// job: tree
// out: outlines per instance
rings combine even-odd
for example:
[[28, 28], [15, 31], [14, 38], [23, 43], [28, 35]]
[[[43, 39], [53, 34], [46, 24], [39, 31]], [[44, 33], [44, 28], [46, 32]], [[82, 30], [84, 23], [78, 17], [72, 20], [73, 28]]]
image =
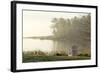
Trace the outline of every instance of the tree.
[[66, 37], [67, 29], [65, 28], [69, 27], [70, 23], [70, 20], [68, 18], [67, 20], [63, 18], [55, 18], [51, 21], [53, 22], [52, 29], [53, 27], [53, 33], [56, 38], [59, 38]]
[[80, 16], [82, 17], [78, 17], [74, 16], [76, 17], [70, 19], [60, 18], [54, 18], [52, 21], [53, 25], [52, 23], [53, 34], [54, 38], [55, 36], [57, 40], [61, 40], [62, 39], [63, 40], [64, 38], [64, 42], [66, 42], [72, 44], [78, 44], [79, 46], [88, 47], [90, 48], [91, 36], [91, 17], [89, 13], [88, 15]]

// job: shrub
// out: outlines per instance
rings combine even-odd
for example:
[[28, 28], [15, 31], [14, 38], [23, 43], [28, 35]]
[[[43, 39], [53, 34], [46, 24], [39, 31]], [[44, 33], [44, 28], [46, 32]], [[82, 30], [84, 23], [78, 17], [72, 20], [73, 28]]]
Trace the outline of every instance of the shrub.
[[58, 53], [56, 53], [56, 56], [62, 56], [62, 54]]
[[69, 56], [67, 54], [63, 53], [57, 53], [54, 55], [59, 56]]
[[91, 55], [87, 54], [80, 54], [77, 56], [84, 56], [89, 57]]

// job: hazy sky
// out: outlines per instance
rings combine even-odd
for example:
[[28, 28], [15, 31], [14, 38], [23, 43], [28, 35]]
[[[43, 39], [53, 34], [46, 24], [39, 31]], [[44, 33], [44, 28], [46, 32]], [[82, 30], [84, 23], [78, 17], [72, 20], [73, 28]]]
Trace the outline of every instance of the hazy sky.
[[52, 24], [52, 22], [51, 22], [53, 18], [57, 17], [55, 18], [62, 18], [60, 17], [65, 18], [68, 19], [66, 18], [71, 18], [75, 16], [82, 16], [87, 14], [79, 13], [69, 13], [65, 12], [67, 13], [63, 12], [52, 12], [48, 11], [50, 12], [45, 11], [47, 12], [43, 11], [28, 11], [24, 10], [23, 13], [23, 34], [24, 38], [26, 36], [41, 36], [52, 35], [52, 29], [50, 28]]

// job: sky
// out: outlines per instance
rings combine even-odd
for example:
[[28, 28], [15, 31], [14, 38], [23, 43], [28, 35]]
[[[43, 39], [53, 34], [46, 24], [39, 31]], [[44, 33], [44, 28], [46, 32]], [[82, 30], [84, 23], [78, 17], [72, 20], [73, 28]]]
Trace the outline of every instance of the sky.
[[65, 18], [65, 19], [69, 18], [73, 18], [75, 16], [79, 16], [77, 17], [82, 16], [87, 14], [80, 13], [76, 13], [66, 12], [57, 12], [43, 11], [34, 11], [30, 10], [32, 11], [28, 10], [24, 10], [23, 13], [23, 35], [24, 37], [29, 36], [27, 37], [32, 36], [43, 36], [52, 35], [52, 29], [50, 27], [52, 26], [52, 22], [51, 22], [53, 18]]

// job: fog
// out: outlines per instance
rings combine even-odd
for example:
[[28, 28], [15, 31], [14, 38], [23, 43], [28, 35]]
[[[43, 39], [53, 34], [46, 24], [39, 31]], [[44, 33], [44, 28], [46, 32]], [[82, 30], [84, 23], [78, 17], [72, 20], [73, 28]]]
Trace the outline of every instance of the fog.
[[[91, 24], [90, 21], [90, 15], [89, 13], [85, 13], [63, 12], [57, 12], [41, 11], [23, 11], [23, 37], [35, 37], [40, 36], [40, 37], [43, 36], [51, 36], [55, 37], [50, 40], [46, 39], [42, 40], [39, 38], [37, 43], [35, 43], [36, 41], [36, 39], [33, 39], [31, 38], [31, 41], [27, 40], [23, 39], [23, 50], [26, 51], [38, 50], [47, 51], [48, 53], [48, 51], [52, 52], [50, 51], [56, 51], [65, 52], [69, 49], [67, 48], [72, 48], [73, 45], [77, 46], [79, 49], [79, 50], [83, 49], [87, 49], [86, 50], [91, 48], [90, 45], [91, 47], [90, 41], [91, 43], [90, 36], [90, 30], [91, 32], [90, 27], [91, 27], [90, 24]], [[43, 41], [46, 41], [44, 40], [48, 40], [48, 42], [43, 43]], [[35, 41], [34, 44], [32, 41]]]

